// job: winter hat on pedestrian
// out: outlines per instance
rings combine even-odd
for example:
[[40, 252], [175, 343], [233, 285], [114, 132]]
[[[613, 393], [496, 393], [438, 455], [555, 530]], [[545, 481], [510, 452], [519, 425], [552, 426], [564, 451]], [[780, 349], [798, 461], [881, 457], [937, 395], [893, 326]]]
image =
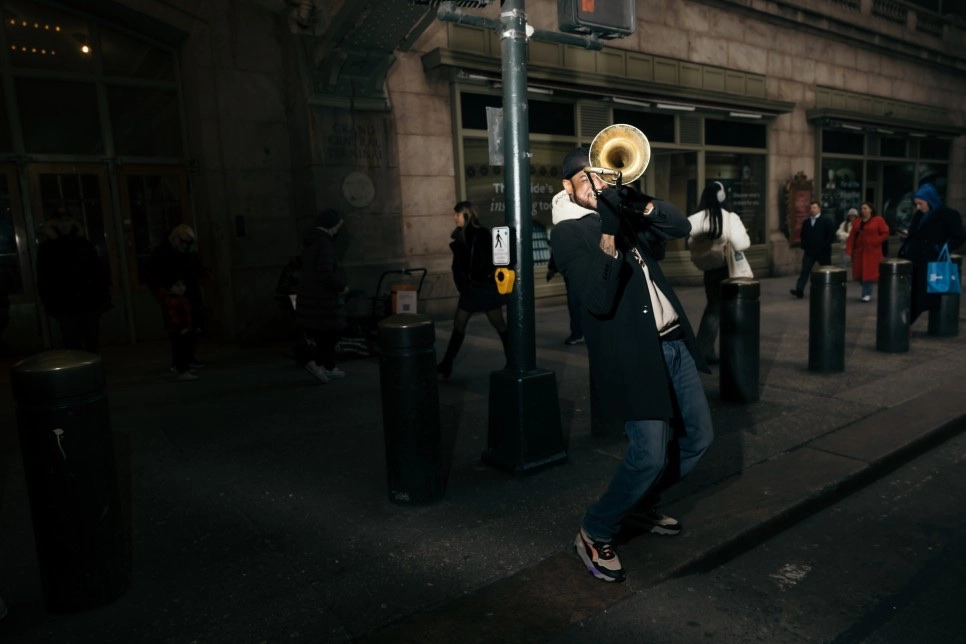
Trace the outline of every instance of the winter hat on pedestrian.
[[317, 227], [325, 229], [330, 229], [335, 227], [343, 220], [341, 215], [337, 210], [329, 208], [331, 209], [325, 209], [319, 212], [316, 222]]
[[586, 149], [579, 147], [571, 151], [565, 158], [562, 165], [562, 174], [564, 179], [569, 179], [589, 165], [589, 156]]
[[847, 212], [847, 216], [850, 217], [857, 217], [859, 214], [857, 209], [853, 207], [854, 208], [850, 208]]
[[921, 199], [925, 201], [929, 204], [931, 211], [941, 206], [941, 200], [937, 191], [934, 185], [930, 183], [924, 183], [914, 195], [914, 199]]

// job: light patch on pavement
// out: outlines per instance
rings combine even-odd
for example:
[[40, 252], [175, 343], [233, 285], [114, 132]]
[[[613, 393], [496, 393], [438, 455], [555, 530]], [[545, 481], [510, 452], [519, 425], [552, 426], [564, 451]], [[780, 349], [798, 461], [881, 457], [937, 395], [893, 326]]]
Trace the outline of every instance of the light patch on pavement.
[[811, 566], [804, 564], [791, 564], [786, 564], [777, 572], [770, 575], [770, 578], [775, 580], [780, 589], [784, 591], [794, 586], [803, 579], [811, 571]]

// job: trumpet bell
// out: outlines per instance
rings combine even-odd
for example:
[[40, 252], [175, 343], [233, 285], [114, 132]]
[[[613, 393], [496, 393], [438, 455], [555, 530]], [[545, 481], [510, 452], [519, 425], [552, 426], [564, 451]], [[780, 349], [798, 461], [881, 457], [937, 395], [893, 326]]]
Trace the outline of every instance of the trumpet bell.
[[635, 182], [645, 171], [650, 160], [651, 152], [648, 139], [638, 128], [627, 124], [613, 124], [600, 131], [593, 140], [588, 153], [590, 165], [586, 170], [600, 174], [604, 181], [612, 185], [619, 181], [624, 184]]

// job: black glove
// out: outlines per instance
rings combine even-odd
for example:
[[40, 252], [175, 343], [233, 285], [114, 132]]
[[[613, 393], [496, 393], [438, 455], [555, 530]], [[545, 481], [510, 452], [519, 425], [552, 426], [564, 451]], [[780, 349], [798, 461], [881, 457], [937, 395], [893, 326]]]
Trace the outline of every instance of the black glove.
[[615, 235], [619, 232], [620, 226], [621, 198], [619, 192], [613, 187], [604, 189], [600, 192], [597, 198], [597, 208], [601, 221], [601, 230], [602, 234]]
[[648, 204], [652, 202], [654, 198], [639, 191], [631, 186], [622, 186], [619, 192], [620, 197], [624, 207], [636, 213], [640, 213], [644, 211]]

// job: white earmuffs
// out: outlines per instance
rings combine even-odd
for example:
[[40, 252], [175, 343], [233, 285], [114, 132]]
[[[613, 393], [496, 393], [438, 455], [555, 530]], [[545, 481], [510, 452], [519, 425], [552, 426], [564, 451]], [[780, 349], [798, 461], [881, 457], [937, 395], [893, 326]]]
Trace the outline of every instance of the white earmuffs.
[[726, 194], [724, 186], [721, 182], [715, 181], [714, 183], [718, 188], [716, 195], [717, 200], [720, 204], [725, 202], [726, 198]]

